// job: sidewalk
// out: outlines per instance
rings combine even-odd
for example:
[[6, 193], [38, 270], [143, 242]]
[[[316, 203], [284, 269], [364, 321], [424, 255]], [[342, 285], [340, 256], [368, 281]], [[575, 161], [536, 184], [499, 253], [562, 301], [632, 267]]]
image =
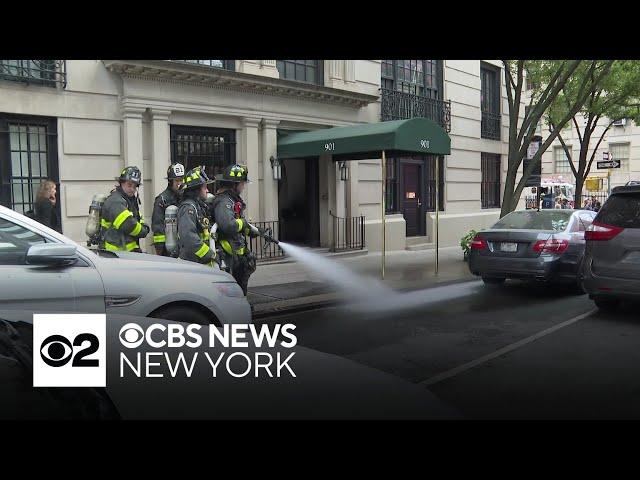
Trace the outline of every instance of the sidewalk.
[[[248, 301], [253, 305], [255, 317], [260, 317], [274, 313], [315, 307], [338, 302], [343, 298], [342, 292], [298, 262], [277, 264], [258, 265], [257, 271], [251, 276], [248, 291]], [[476, 278], [469, 271], [460, 247], [440, 248], [439, 261], [439, 274], [435, 276], [435, 250], [415, 251], [397, 251], [387, 252], [384, 284], [396, 290], [416, 290], [444, 284], [472, 280]], [[356, 257], [331, 257], [328, 261], [335, 261], [357, 273], [381, 279], [381, 254], [378, 252]]]

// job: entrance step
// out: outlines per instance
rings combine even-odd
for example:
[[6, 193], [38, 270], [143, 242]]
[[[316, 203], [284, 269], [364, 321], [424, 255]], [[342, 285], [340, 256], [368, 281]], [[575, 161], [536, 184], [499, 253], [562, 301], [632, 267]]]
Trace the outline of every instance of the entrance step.
[[430, 243], [426, 242], [410, 244], [409, 243], [407, 238], [407, 243], [406, 250], [411, 251], [431, 250], [435, 249], [435, 243]]
[[[368, 249], [354, 250], [335, 252], [330, 252], [328, 248], [316, 248], [306, 247], [305, 250], [318, 254], [324, 257], [337, 257], [342, 258], [362, 256], [368, 254]], [[287, 256], [273, 259], [266, 258], [257, 260], [258, 265], [266, 265], [288, 263], [296, 262], [294, 260]]]
[[414, 236], [412, 237], [407, 237], [406, 240], [406, 247], [421, 244], [429, 243], [428, 237], [426, 236]]

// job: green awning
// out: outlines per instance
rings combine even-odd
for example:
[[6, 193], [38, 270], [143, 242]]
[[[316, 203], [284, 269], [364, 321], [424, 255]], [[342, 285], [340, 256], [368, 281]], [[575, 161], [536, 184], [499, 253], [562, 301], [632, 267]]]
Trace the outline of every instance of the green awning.
[[337, 156], [353, 155], [353, 159], [361, 158], [363, 154], [378, 155], [382, 150], [390, 151], [443, 155], [450, 155], [450, 137], [443, 128], [433, 121], [425, 118], [415, 118], [411, 119], [382, 122], [324, 129], [307, 132], [289, 134], [278, 139], [278, 158], [297, 158], [314, 157], [325, 154]]

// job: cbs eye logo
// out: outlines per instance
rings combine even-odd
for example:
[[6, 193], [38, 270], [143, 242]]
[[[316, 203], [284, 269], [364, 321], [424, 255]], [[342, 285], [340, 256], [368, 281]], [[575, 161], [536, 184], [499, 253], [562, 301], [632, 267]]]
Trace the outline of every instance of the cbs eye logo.
[[122, 345], [129, 348], [136, 348], [140, 346], [143, 342], [145, 338], [144, 331], [140, 326], [134, 323], [129, 323], [124, 325], [121, 329], [119, 333], [119, 337]]
[[106, 314], [77, 314], [58, 313], [54, 314], [33, 314], [33, 387], [106, 387], [107, 358]]
[[[95, 335], [88, 333], [78, 334], [74, 339], [72, 344], [69, 339], [61, 335], [52, 335], [46, 338], [41, 344], [40, 351], [40, 355], [43, 361], [48, 365], [52, 367], [61, 367], [67, 364], [73, 358], [71, 367], [99, 367], [99, 359], [87, 359], [87, 357], [97, 352], [99, 348], [99, 340]], [[88, 346], [74, 353], [74, 347], [82, 347], [85, 342], [89, 342]]]

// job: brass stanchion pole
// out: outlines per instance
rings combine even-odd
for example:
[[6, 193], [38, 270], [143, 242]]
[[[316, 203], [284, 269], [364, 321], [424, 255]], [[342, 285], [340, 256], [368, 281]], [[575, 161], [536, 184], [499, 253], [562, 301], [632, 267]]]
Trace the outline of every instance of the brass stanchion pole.
[[386, 242], [386, 222], [385, 215], [386, 207], [385, 203], [386, 189], [386, 154], [384, 150], [382, 152], [382, 169], [381, 173], [382, 185], [381, 212], [382, 218], [382, 253], [381, 258], [382, 266], [381, 264], [382, 272], [382, 280], [385, 276], [385, 264]]
[[436, 195], [435, 203], [436, 215], [435, 242], [435, 274], [438, 275], [439, 263], [439, 206], [440, 208], [439, 199], [439, 193], [440, 189], [439, 182], [439, 157], [436, 157], [436, 166], [435, 170], [436, 182], [436, 189], [435, 187]]

